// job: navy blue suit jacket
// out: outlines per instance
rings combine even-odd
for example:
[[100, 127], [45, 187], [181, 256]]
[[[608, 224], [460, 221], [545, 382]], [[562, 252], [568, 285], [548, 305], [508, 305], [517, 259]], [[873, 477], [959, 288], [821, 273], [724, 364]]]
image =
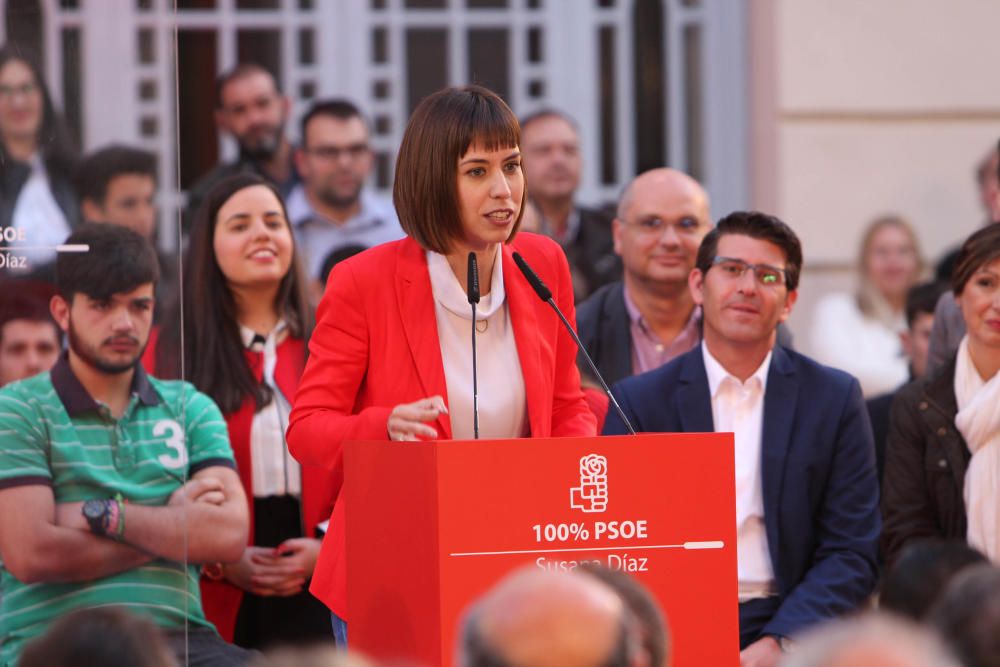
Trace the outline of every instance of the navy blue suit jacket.
[[[800, 354], [775, 346], [766, 385], [761, 453], [764, 518], [770, 554], [780, 596], [780, 606], [759, 634], [789, 636], [812, 624], [858, 607], [873, 590], [877, 575], [877, 547], [880, 528], [879, 500], [872, 431], [858, 382], [846, 373], [821, 365]], [[658, 369], [623, 380], [612, 391], [637, 432], [713, 432], [711, 396], [700, 346]], [[624, 425], [615, 411], [609, 411], [603, 434], [625, 434]]]

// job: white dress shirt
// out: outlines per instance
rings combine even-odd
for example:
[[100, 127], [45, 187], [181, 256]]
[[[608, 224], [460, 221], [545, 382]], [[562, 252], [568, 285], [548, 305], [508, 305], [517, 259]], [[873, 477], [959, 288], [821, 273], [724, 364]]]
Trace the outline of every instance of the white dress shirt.
[[761, 448], [764, 400], [767, 378], [772, 356], [770, 351], [757, 370], [744, 383], [730, 373], [712, 356], [704, 342], [701, 343], [711, 398], [714, 431], [734, 433], [738, 577], [741, 602], [774, 594], [776, 589], [764, 520], [761, 467]]
[[[477, 307], [477, 353], [479, 425], [480, 439], [495, 439], [521, 437], [528, 433], [525, 385], [504, 291], [500, 248], [496, 254], [489, 294], [482, 296]], [[427, 260], [435, 306], [435, 315], [448, 395], [446, 399], [454, 439], [470, 439], [474, 438], [471, 331], [472, 315], [468, 299], [445, 256], [428, 251]]]
[[240, 332], [245, 348], [263, 354], [263, 382], [272, 389], [272, 401], [254, 414], [251, 427], [250, 442], [252, 473], [253, 496], [259, 498], [288, 495], [299, 498], [301, 494], [301, 474], [300, 465], [289, 453], [284, 436], [290, 410], [289, 402], [279, 389], [274, 379], [274, 372], [277, 360], [277, 345], [286, 333], [287, 325], [282, 319], [262, 342], [254, 331], [241, 325]]

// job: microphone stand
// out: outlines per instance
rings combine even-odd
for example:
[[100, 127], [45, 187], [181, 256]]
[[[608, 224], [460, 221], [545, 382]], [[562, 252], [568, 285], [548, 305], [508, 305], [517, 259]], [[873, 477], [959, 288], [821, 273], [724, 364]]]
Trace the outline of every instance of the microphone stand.
[[479, 278], [477, 260], [475, 253], [470, 251], [468, 258], [467, 290], [468, 300], [471, 306], [472, 320], [471, 332], [472, 352], [473, 403], [474, 438], [479, 440], [478, 390], [477, 373], [477, 332], [476, 325], [477, 305], [480, 299]]

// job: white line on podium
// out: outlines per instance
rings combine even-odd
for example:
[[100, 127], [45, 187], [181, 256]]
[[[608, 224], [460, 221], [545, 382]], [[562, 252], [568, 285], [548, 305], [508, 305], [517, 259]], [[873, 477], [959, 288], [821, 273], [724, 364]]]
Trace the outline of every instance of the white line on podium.
[[703, 541], [699, 542], [686, 542], [682, 544], [652, 545], [638, 545], [627, 547], [589, 547], [554, 549], [523, 550], [449, 553], [449, 556], [454, 557], [533, 554], [554, 553], [607, 551], [629, 551], [659, 549], [675, 549], [696, 550], [719, 549], [724, 547], [724, 541]]

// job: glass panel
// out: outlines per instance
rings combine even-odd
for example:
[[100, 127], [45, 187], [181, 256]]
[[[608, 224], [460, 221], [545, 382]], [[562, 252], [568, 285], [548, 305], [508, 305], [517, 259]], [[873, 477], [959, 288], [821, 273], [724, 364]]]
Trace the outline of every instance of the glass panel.
[[385, 63], [389, 61], [388, 48], [388, 33], [386, 28], [382, 27], [377, 27], [372, 29], [372, 62], [378, 64]]
[[617, 183], [617, 128], [615, 103], [616, 81], [615, 51], [616, 29], [610, 26], [600, 28], [598, 36], [599, 50], [600, 92], [598, 108], [601, 153], [600, 166], [600, 182], [605, 185], [613, 185]]
[[313, 99], [316, 95], [316, 84], [312, 81], [304, 81], [299, 83], [299, 97], [306, 99]]
[[63, 108], [66, 122], [76, 145], [80, 147], [83, 134], [84, 115], [82, 106], [81, 37], [80, 28], [63, 28], [62, 32]]
[[299, 0], [298, 5], [300, 10], [310, 11], [314, 9], [314, 0]]
[[138, 59], [139, 63], [148, 65], [155, 63], [155, 31], [151, 28], [144, 28], [139, 30], [137, 35], [138, 55]]
[[374, 126], [375, 133], [379, 135], [387, 135], [391, 134], [391, 130], [392, 122], [390, 117], [386, 115], [379, 115], [375, 117]]
[[545, 94], [545, 86], [544, 81], [535, 79], [528, 82], [528, 95], [533, 98], [542, 98]]
[[298, 59], [300, 64], [305, 65], [310, 65], [315, 63], [315, 31], [311, 28], [301, 28], [298, 33], [299, 43], [299, 48]]
[[29, 62], [36, 63], [41, 71], [45, 71], [45, 66], [47, 61], [43, 47], [43, 16], [40, 0], [8, 0], [5, 9], [6, 31], [7, 45], [17, 53], [21, 55]]
[[666, 135], [665, 81], [663, 32], [664, 20], [661, 0], [639, 0], [634, 7], [633, 19], [634, 97], [635, 119], [634, 127], [635, 173], [641, 173], [647, 170], [665, 165]]
[[542, 0], [527, 0], [527, 9], [536, 9], [541, 8], [542, 4]]
[[168, 2], [172, 1], [176, 3], [176, 8], [178, 11], [189, 10], [204, 10], [213, 9], [217, 6], [215, 0], [167, 0]]
[[469, 29], [468, 34], [468, 79], [470, 83], [476, 83], [489, 88], [505, 99], [509, 100], [510, 67], [509, 62], [509, 29]]
[[702, 34], [701, 27], [697, 25], [688, 25], [683, 32], [684, 72], [684, 107], [686, 146], [686, 171], [697, 180], [702, 180], [704, 176], [703, 128], [702, 77]]
[[280, 6], [280, 0], [236, 0], [235, 6], [239, 10], [257, 10], [278, 9]]
[[178, 128], [181, 150], [178, 157], [180, 184], [181, 189], [187, 190], [199, 176], [209, 171], [218, 161], [218, 138], [215, 123], [205, 107], [214, 108], [216, 96], [215, 87], [215, 65], [217, 61], [217, 35], [215, 31], [205, 30], [178, 30], [177, 37], [179, 93], [178, 104]]
[[447, 0], [404, 0], [404, 7], [408, 9], [430, 9], [445, 8], [447, 5]]
[[543, 39], [544, 35], [542, 27], [532, 27], [527, 30], [527, 59], [529, 63], [542, 63], [544, 58], [543, 51]]
[[392, 186], [392, 157], [390, 153], [380, 152], [375, 155], [375, 171], [377, 188], [386, 189]]
[[610, 8], [615, 6], [615, 0], [597, 0], [597, 6], [600, 8]]
[[61, 9], [68, 10], [75, 10], [79, 9], [79, 0], [60, 0], [60, 5]]
[[144, 80], [139, 83], [139, 99], [143, 101], [151, 101], [157, 99], [157, 81], [149, 79], [151, 80]]
[[508, 5], [508, 0], [466, 0], [466, 6], [471, 9], [500, 8], [506, 8]]
[[371, 8], [374, 10], [383, 10], [386, 8], [387, 4], [386, 0], [371, 0]]
[[411, 28], [406, 31], [406, 64], [407, 108], [411, 113], [418, 102], [426, 96], [448, 85], [449, 79], [448, 34], [447, 29]]
[[154, 5], [154, 0], [136, 0], [136, 8], [140, 11], [148, 11], [152, 9]]
[[372, 95], [377, 99], [386, 99], [390, 96], [391, 88], [390, 82], [385, 80], [375, 80], [372, 85]]

